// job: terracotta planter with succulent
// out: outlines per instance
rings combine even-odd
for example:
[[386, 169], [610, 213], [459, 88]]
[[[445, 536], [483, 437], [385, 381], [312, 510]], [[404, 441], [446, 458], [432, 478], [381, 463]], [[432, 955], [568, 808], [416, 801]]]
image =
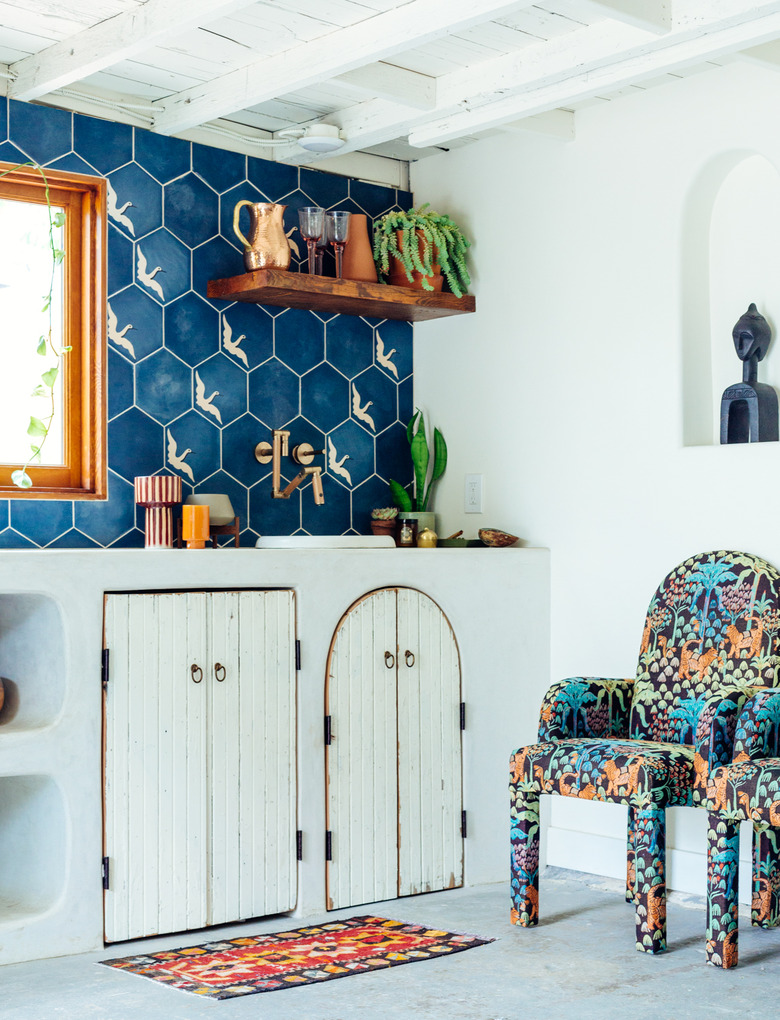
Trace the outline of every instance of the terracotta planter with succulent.
[[374, 258], [379, 275], [392, 285], [404, 286], [431, 291], [443, 289], [435, 279], [440, 273], [454, 295], [460, 297], [468, 290], [470, 279], [465, 260], [466, 251], [470, 243], [450, 217], [429, 209], [427, 204], [407, 211], [398, 210], [387, 213], [374, 222]]
[[395, 531], [396, 519], [398, 508], [394, 507], [378, 508], [371, 511], [371, 529], [373, 534], [379, 536], [389, 535], [393, 536]]

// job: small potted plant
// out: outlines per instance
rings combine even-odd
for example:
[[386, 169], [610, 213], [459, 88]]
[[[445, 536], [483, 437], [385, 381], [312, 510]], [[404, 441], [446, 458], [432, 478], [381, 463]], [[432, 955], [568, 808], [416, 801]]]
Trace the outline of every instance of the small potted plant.
[[466, 250], [471, 244], [450, 217], [430, 209], [427, 203], [418, 208], [391, 211], [374, 222], [374, 260], [380, 277], [394, 286], [406, 286], [430, 291], [441, 290], [445, 278], [452, 293], [460, 298], [469, 288], [470, 278], [465, 261]]
[[417, 518], [420, 531], [427, 527], [436, 532], [435, 514], [428, 509], [434, 484], [443, 474], [447, 463], [447, 447], [443, 436], [438, 429], [434, 429], [433, 440], [433, 458], [429, 448], [422, 411], [417, 408], [407, 427], [407, 438], [409, 443], [414, 473], [413, 483], [407, 489], [392, 479], [389, 483], [393, 499], [403, 517]]
[[394, 506], [390, 507], [378, 508], [371, 510], [371, 529], [373, 534], [379, 536], [388, 535], [392, 536], [394, 534], [396, 519], [398, 508]]

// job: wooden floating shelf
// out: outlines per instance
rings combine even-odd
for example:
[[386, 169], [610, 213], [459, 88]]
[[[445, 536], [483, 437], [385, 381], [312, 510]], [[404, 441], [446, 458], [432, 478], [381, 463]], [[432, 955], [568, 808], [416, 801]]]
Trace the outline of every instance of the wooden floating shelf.
[[208, 298], [296, 308], [331, 314], [346, 314], [416, 322], [475, 311], [475, 298], [469, 294], [459, 298], [450, 293], [435, 293], [373, 283], [337, 279], [272, 269], [264, 269], [228, 278], [208, 281], [207, 293]]

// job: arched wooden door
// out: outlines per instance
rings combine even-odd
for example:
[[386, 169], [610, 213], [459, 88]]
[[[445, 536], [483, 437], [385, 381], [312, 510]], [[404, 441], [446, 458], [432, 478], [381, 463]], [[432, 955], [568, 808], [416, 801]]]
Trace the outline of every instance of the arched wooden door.
[[340, 622], [330, 646], [326, 683], [326, 716], [329, 734], [326, 750], [328, 852], [327, 873], [328, 909], [459, 886], [463, 883], [461, 726], [461, 685], [459, 651], [451, 626], [440, 608], [427, 595], [409, 588], [386, 588], [368, 594], [352, 605]]

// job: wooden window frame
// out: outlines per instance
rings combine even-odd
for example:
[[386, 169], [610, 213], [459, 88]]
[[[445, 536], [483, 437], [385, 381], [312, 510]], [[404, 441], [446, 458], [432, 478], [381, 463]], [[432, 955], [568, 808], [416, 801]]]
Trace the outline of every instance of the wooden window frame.
[[[0, 179], [0, 198], [14, 199], [46, 205], [46, 181], [51, 205], [65, 208], [63, 283], [64, 313], [64, 344], [73, 348], [62, 358], [60, 372], [63, 378], [64, 464], [60, 466], [29, 466], [27, 470], [34, 485], [23, 490], [12, 483], [11, 474], [20, 464], [0, 464], [0, 497], [8, 499], [107, 499], [105, 342], [106, 276], [106, 179], [44, 169], [45, 179], [34, 167], [16, 167]], [[0, 163], [0, 173], [9, 170], [14, 164]]]

